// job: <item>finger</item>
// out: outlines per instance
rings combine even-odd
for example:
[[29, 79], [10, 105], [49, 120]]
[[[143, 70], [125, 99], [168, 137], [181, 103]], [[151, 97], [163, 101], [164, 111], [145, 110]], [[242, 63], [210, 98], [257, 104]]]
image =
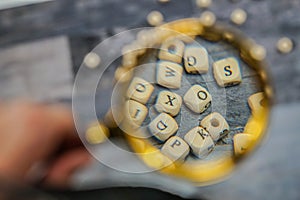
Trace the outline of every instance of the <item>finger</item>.
[[72, 148], [78, 147], [83, 145], [80, 139], [76, 129], [73, 117], [71, 111], [67, 107], [60, 105], [51, 105], [53, 106], [48, 106], [47, 109], [49, 117], [49, 125], [51, 125], [51, 130], [48, 131], [51, 132], [55, 135], [53, 135], [55, 142], [58, 147], [56, 152], [60, 153], [69, 149]]
[[5, 139], [0, 142], [2, 149], [0, 153], [0, 169], [4, 169], [17, 177], [22, 177], [25, 172], [37, 161], [43, 160], [57, 152], [63, 142], [68, 141], [71, 143], [76, 143], [73, 141], [79, 141], [79, 139], [75, 129], [71, 110], [63, 106], [45, 105], [29, 103], [13, 103], [4, 107], [0, 117], [1, 137]]
[[69, 186], [70, 180], [71, 177], [74, 172], [74, 171], [87, 165], [91, 159], [90, 155], [85, 149], [81, 148], [82, 149], [71, 150], [73, 151], [68, 152], [61, 156], [57, 159], [55, 161], [49, 169], [44, 182], [46, 185], [54, 187], [65, 187]]
[[51, 125], [50, 129], [53, 134], [55, 134], [52, 136], [59, 139], [57, 140], [64, 140], [77, 141], [78, 139], [78, 135], [73, 133], [76, 133], [76, 129], [71, 109], [61, 105], [49, 105], [45, 107], [46, 109], [48, 124]]

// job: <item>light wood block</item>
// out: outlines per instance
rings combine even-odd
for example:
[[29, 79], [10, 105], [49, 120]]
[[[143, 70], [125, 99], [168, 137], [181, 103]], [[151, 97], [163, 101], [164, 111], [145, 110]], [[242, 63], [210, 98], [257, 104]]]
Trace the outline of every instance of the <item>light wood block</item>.
[[191, 45], [192, 46], [187, 46], [184, 53], [184, 66], [187, 73], [196, 73], [200, 74], [207, 73], [208, 71], [209, 65], [208, 58], [208, 54], [205, 48], [199, 46]]
[[194, 85], [188, 90], [184, 96], [184, 102], [188, 108], [196, 113], [202, 113], [210, 106], [212, 98], [208, 91], [203, 87], [199, 85]]
[[242, 79], [239, 65], [238, 61], [234, 58], [232, 57], [228, 57], [230, 58], [227, 58], [214, 62], [213, 67], [213, 71], [215, 79], [219, 86], [224, 87], [236, 85], [240, 83], [241, 83]]
[[227, 122], [224, 117], [220, 114], [216, 112], [213, 112], [207, 116], [201, 121], [200, 125], [205, 128], [205, 129], [211, 136], [214, 141], [217, 141], [224, 136], [229, 133], [229, 126]]
[[148, 110], [146, 106], [136, 101], [132, 100], [129, 100], [125, 102], [124, 113], [126, 120], [127, 123], [131, 123], [129, 124], [135, 126], [139, 126], [142, 124], [146, 117], [148, 113]]
[[258, 92], [260, 93], [256, 93], [252, 95], [248, 98], [248, 104], [251, 110], [253, 115], [258, 114], [262, 111], [265, 105], [265, 101], [264, 94], [263, 92]]
[[135, 77], [130, 84], [130, 85], [127, 92], [127, 97], [134, 100], [139, 102], [143, 104], [146, 104], [150, 97], [154, 89], [154, 87], [150, 83], [143, 79], [138, 77]]
[[204, 128], [200, 127], [196, 127], [191, 130], [184, 136], [184, 140], [188, 143], [192, 150], [193, 154], [197, 156], [199, 159], [204, 158], [212, 151], [214, 147], [214, 143], [211, 137], [207, 131]]
[[252, 135], [244, 133], [240, 133], [235, 135], [234, 134], [233, 141], [234, 147], [234, 151], [235, 155], [240, 155], [245, 153], [249, 147], [254, 141], [254, 137]]
[[182, 66], [176, 63], [171, 62], [167, 61], [159, 61], [157, 65], [157, 83], [162, 86], [168, 88], [177, 89], [181, 87], [181, 82], [183, 69]]
[[174, 118], [173, 118], [169, 115], [165, 113], [160, 113], [149, 125], [149, 129], [150, 131], [158, 140], [163, 141], [167, 140], [170, 137], [175, 134], [178, 129], [178, 125]]
[[161, 91], [158, 96], [156, 102], [155, 107], [158, 112], [164, 112], [170, 114], [171, 116], [175, 116], [179, 113], [182, 103], [182, 98], [177, 94], [173, 92], [167, 91]]
[[173, 136], [164, 144], [161, 150], [161, 152], [173, 161], [183, 161], [189, 153], [189, 147], [187, 143], [179, 137], [177, 136]]
[[181, 41], [178, 39], [168, 39], [161, 45], [161, 49], [160, 49], [158, 57], [162, 60], [166, 60], [171, 61], [177, 63], [181, 63], [185, 46], [185, 44]]

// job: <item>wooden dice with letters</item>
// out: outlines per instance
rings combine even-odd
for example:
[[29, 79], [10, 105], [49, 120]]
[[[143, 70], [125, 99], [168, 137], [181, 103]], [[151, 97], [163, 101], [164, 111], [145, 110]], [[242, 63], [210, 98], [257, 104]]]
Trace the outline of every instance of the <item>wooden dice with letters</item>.
[[155, 107], [158, 112], [164, 112], [170, 114], [171, 116], [175, 116], [179, 113], [182, 103], [182, 97], [177, 94], [176, 93], [165, 90], [163, 91], [161, 91], [158, 96], [156, 102]]
[[224, 87], [236, 85], [240, 83], [242, 81], [240, 69], [238, 61], [234, 58], [233, 57], [229, 57], [221, 60], [219, 60], [213, 63], [213, 73], [217, 83], [218, 83], [219, 86]]
[[129, 87], [127, 91], [127, 97], [134, 100], [139, 102], [143, 104], [146, 104], [150, 97], [154, 89], [154, 88], [151, 83], [150, 83], [143, 79], [138, 77], [135, 77], [131, 82]]
[[209, 93], [205, 88], [200, 85], [193, 85], [186, 93], [184, 96], [184, 102], [188, 108], [196, 113], [202, 113], [210, 106], [212, 99], [211, 95]]
[[169, 115], [165, 113], [160, 113], [149, 125], [149, 129], [150, 131], [158, 140], [163, 141], [167, 140], [170, 137], [175, 134], [178, 129], [178, 125], [175, 119], [173, 118]]
[[180, 161], [184, 160], [189, 153], [189, 146], [184, 140], [177, 136], [173, 136], [164, 144], [161, 150], [164, 155], [165, 155], [173, 161]]
[[168, 61], [159, 61], [157, 65], [157, 73], [156, 77], [157, 79], [157, 83], [162, 86], [168, 88], [177, 89], [181, 87], [181, 82], [183, 69], [181, 65]]

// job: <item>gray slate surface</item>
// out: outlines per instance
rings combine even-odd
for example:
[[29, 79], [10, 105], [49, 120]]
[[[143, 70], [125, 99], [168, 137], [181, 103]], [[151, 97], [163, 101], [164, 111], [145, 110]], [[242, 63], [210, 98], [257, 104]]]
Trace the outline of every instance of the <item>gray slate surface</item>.
[[[243, 129], [247, 122], [251, 114], [247, 101], [248, 97], [252, 94], [263, 91], [262, 86], [259, 81], [257, 73], [239, 58], [239, 53], [232, 47], [230, 45], [223, 42], [212, 43], [197, 37], [195, 43], [190, 44], [186, 44], [186, 47], [190, 45], [199, 45], [207, 50], [209, 57], [209, 68], [208, 73], [202, 74], [187, 74], [184, 69], [180, 89], [168, 89], [157, 84], [156, 76], [157, 66], [156, 64], [159, 60], [156, 55], [158, 55], [158, 50], [153, 52], [142, 60], [142, 64], [148, 64], [135, 70], [135, 76], [142, 78], [150, 83], [153, 83], [155, 89], [147, 103], [149, 113], [142, 125], [146, 127], [159, 113], [154, 108], [158, 94], [162, 91], [169, 90], [181, 96], [182, 98], [192, 85], [198, 84], [206, 88], [212, 97], [212, 102], [210, 107], [204, 112], [200, 114], [192, 112], [183, 102], [180, 112], [175, 118], [179, 128], [175, 135], [183, 139], [185, 134], [198, 125], [201, 120], [212, 112], [217, 112], [224, 116], [230, 127], [230, 131], [229, 134], [216, 144], [215, 150], [211, 152], [209, 156], [202, 160], [202, 161], [215, 159], [223, 155], [233, 155], [232, 139], [234, 134], [243, 132]], [[213, 75], [213, 62], [229, 57], [233, 57], [237, 59], [240, 67], [242, 79], [242, 83], [235, 86], [224, 88], [218, 86]], [[164, 143], [160, 142], [153, 137], [151, 141], [156, 147], [161, 147]], [[146, 131], [147, 136], [152, 134], [148, 131]], [[189, 156], [188, 159], [195, 157], [193, 156]], [[184, 66], [183, 61], [180, 65]], [[152, 64], [149, 66], [149, 62]]]

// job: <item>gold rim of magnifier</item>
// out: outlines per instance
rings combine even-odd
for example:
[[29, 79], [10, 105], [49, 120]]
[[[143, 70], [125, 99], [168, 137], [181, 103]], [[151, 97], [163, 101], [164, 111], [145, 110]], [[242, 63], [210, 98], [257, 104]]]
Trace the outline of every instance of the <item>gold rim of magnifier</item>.
[[[161, 173], [190, 180], [197, 185], [208, 185], [222, 180], [230, 174], [235, 167], [237, 163], [256, 147], [259, 144], [263, 137], [268, 123], [270, 108], [273, 97], [273, 93], [266, 67], [267, 66], [260, 46], [253, 40], [247, 37], [237, 30], [223, 24], [217, 23], [211, 26], [205, 25], [200, 19], [192, 18], [188, 18], [164, 24], [158, 28], [168, 29], [188, 36], [199, 36], [210, 41], [224, 41], [230, 44], [239, 50], [240, 56], [248, 65], [257, 71], [263, 88], [263, 92], [265, 96], [266, 103], [260, 113], [252, 113], [244, 129], [244, 132], [252, 135], [254, 139], [250, 142], [249, 147], [244, 154], [237, 156], [236, 155], [213, 161], [208, 161], [204, 163], [195, 164], [187, 163], [171, 163], [169, 159], [164, 155], [146, 139], [137, 138], [129, 134], [125, 134], [128, 141], [132, 148], [147, 165], [153, 168], [158, 169]], [[162, 35], [161, 42], [165, 39]], [[170, 37], [170, 35], [165, 35], [165, 37]]]

